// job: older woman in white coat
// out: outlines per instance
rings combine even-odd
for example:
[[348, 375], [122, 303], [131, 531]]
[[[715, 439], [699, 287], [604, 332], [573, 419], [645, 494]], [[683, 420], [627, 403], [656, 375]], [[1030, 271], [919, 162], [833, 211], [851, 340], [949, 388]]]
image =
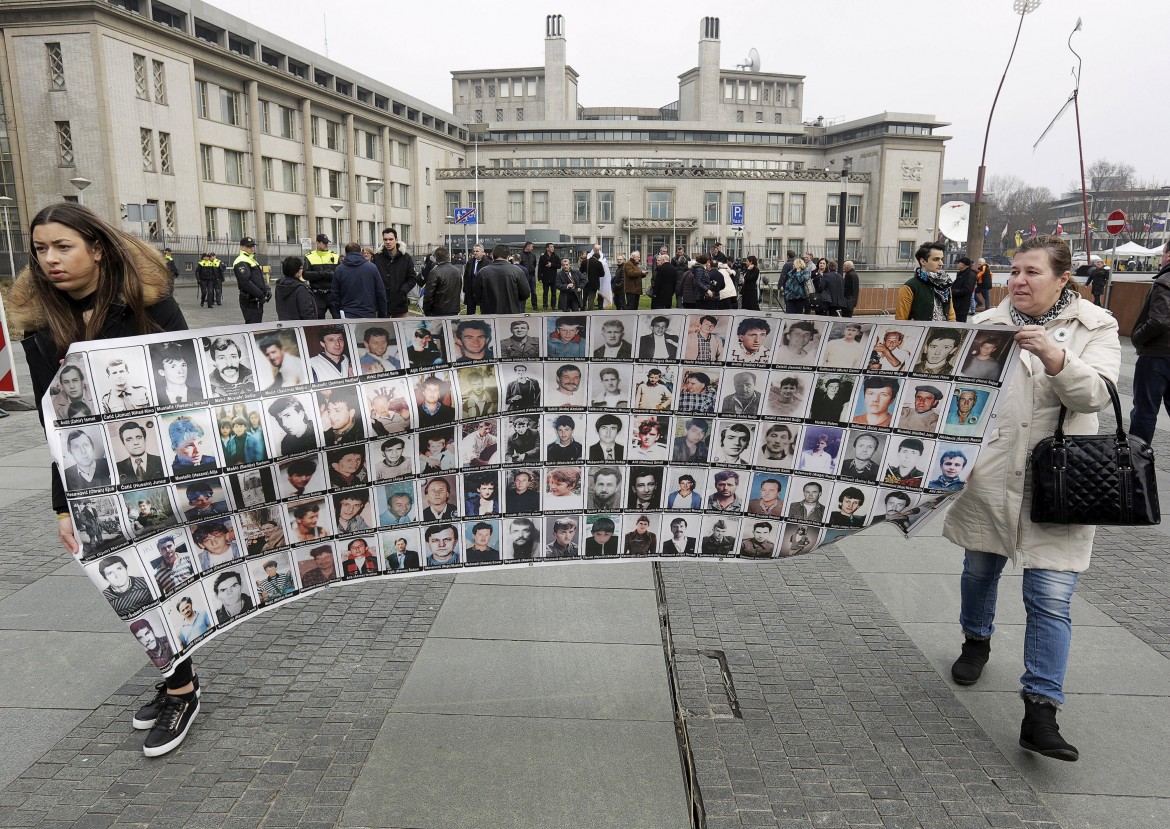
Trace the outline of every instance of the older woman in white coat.
[[1023, 748], [1060, 760], [1076, 761], [1080, 753], [1061, 736], [1055, 714], [1064, 700], [1063, 686], [1071, 640], [1070, 603], [1079, 574], [1089, 567], [1095, 527], [1033, 523], [1030, 519], [1032, 483], [1028, 456], [1037, 441], [1053, 434], [1061, 404], [1069, 410], [1064, 429], [1071, 434], [1095, 434], [1098, 430], [1097, 413], [1111, 403], [1103, 377], [1115, 382], [1121, 365], [1118, 326], [1112, 315], [1082, 298], [1070, 284], [1071, 257], [1068, 246], [1057, 237], [1039, 236], [1026, 240], [1013, 258], [1007, 298], [997, 307], [978, 316], [977, 323], [1020, 326], [1014, 338], [1022, 349], [1013, 379], [1003, 393], [1000, 411], [968, 484], [949, 510], [943, 536], [965, 548], [960, 620], [965, 639], [959, 659], [952, 665], [952, 676], [959, 685], [975, 684], [989, 658], [1000, 575], [1008, 559], [1023, 569], [1023, 597], [1026, 613], [1022, 696], [1025, 708], [1019, 743]]

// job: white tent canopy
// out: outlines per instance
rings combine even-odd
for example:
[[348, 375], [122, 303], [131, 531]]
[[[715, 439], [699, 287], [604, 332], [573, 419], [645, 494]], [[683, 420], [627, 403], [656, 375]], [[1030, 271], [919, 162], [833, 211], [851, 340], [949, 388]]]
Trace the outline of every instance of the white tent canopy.
[[[1116, 247], [1116, 256], [1136, 256], [1141, 257], [1161, 255], [1161, 245], [1148, 249], [1134, 242], [1127, 242]], [[1115, 252], [1112, 247], [1107, 247], [1099, 250], [1096, 255], [1111, 255]]]

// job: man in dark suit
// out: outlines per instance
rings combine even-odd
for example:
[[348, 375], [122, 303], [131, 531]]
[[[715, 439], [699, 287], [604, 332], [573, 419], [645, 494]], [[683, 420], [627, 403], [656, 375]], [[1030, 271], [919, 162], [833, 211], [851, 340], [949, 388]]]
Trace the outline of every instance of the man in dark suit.
[[128, 454], [127, 458], [116, 463], [121, 483], [138, 483], [151, 480], [159, 480], [166, 476], [160, 456], [152, 455], [147, 452], [145, 427], [136, 421], [128, 421], [119, 426], [118, 435]]
[[490, 257], [485, 256], [485, 251], [482, 244], [476, 244], [473, 249], [473, 254], [464, 267], [463, 280], [463, 292], [468, 315], [475, 315], [477, 308], [476, 298], [480, 291], [480, 280], [479, 271], [491, 263]]
[[542, 287], [542, 297], [541, 310], [551, 310], [557, 308], [556, 275], [561, 266], [560, 257], [556, 254], [554, 242], [546, 244], [544, 253], [540, 255], [537, 267], [537, 274]]
[[407, 550], [407, 540], [403, 537], [399, 537], [394, 540], [394, 549], [386, 554], [387, 569], [392, 572], [398, 572], [404, 570], [415, 570], [420, 569], [420, 559], [417, 551]]
[[82, 429], [75, 429], [66, 434], [66, 446], [74, 461], [73, 465], [66, 467], [64, 471], [66, 490], [75, 491], [91, 488], [109, 486], [113, 483], [110, 469], [106, 458], [100, 457], [93, 438]]
[[638, 358], [643, 359], [663, 358], [672, 360], [677, 358], [679, 341], [677, 336], [667, 334], [669, 319], [665, 316], [660, 315], [653, 318], [651, 322], [652, 333], [639, 338]]
[[598, 435], [598, 442], [590, 445], [588, 452], [588, 461], [601, 461], [624, 462], [624, 447], [616, 442], [622, 428], [622, 422], [616, 415], [606, 414], [600, 417], [594, 425]]

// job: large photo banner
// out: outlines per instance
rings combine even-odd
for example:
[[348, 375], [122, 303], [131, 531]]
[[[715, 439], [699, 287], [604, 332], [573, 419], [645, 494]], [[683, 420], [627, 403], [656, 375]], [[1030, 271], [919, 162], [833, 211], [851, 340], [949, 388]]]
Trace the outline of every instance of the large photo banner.
[[456, 568], [547, 564], [579, 560], [791, 558], [880, 522], [911, 536], [964, 485], [994, 427], [999, 393], [1015, 361], [1014, 328], [797, 316], [752, 312], [665, 311], [471, 318], [334, 321], [261, 324], [75, 344], [42, 403], [50, 446], [67, 491], [80, 564], [164, 674], [208, 639], [263, 610], [330, 586], [377, 578], [400, 578]]

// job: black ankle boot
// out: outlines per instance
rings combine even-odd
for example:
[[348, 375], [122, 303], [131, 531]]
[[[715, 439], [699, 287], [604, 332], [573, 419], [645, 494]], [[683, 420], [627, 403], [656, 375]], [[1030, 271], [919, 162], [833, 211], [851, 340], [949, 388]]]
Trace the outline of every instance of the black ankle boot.
[[1066, 761], [1075, 761], [1079, 759], [1079, 751], [1062, 737], [1056, 721], [1057, 707], [1053, 704], [1047, 704], [1024, 699], [1025, 713], [1021, 726], [1019, 746], [1045, 756]]
[[954, 663], [951, 669], [952, 677], [956, 683], [967, 686], [975, 684], [980, 678], [983, 668], [989, 660], [990, 654], [990, 639], [983, 640], [966, 637], [962, 646], [961, 655]]

